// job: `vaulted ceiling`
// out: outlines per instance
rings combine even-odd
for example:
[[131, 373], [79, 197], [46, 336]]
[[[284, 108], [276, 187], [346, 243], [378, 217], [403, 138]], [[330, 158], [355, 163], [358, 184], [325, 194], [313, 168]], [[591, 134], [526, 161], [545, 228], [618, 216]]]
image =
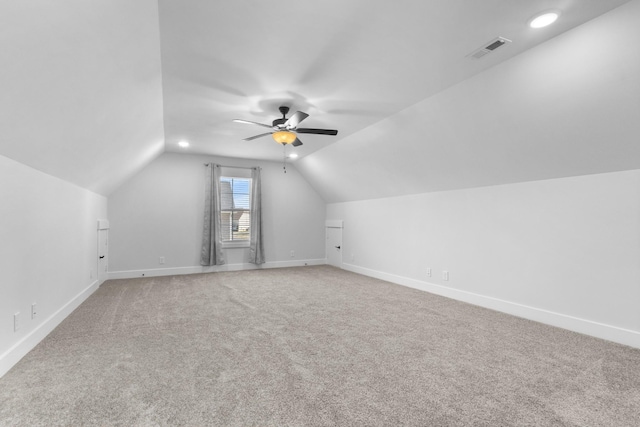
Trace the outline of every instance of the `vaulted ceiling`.
[[[640, 60], [631, 40], [639, 40], [631, 22], [615, 27], [602, 15], [628, 2], [624, 0], [514, 0], [298, 1], [293, 0], [212, 2], [205, 0], [101, 0], [33, 1], [4, 3], [0, 7], [0, 45], [2, 53], [0, 112], [0, 154], [105, 195], [165, 150], [271, 160], [282, 160], [283, 150], [269, 136], [246, 142], [241, 139], [264, 132], [264, 128], [232, 122], [235, 118], [267, 123], [280, 116], [278, 106], [285, 105], [309, 114], [304, 127], [339, 129], [338, 136], [302, 135], [303, 147], [285, 147], [301, 155], [296, 165], [328, 202], [413, 193], [640, 167], [628, 158], [635, 153], [629, 137], [639, 105], [629, 93], [637, 94], [638, 84], [630, 80], [627, 93], [617, 82], [628, 80]], [[620, 155], [602, 163], [604, 128], [589, 128], [604, 110], [619, 109], [610, 122]], [[526, 24], [536, 13], [551, 9], [562, 11], [557, 24], [533, 31]], [[512, 41], [478, 60], [468, 56], [499, 36]], [[617, 20], [633, 19], [635, 15], [615, 10]], [[631, 13], [638, 13], [638, 0], [626, 5]], [[176, 144], [183, 139], [191, 144], [185, 151]]]

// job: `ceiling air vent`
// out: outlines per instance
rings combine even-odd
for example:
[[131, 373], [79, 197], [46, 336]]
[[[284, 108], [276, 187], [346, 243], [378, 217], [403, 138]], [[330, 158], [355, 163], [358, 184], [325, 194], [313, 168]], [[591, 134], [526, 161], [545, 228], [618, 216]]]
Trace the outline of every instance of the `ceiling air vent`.
[[474, 59], [478, 59], [494, 51], [500, 47], [512, 41], [503, 37], [498, 37], [489, 42], [484, 46], [476, 50], [467, 56]]

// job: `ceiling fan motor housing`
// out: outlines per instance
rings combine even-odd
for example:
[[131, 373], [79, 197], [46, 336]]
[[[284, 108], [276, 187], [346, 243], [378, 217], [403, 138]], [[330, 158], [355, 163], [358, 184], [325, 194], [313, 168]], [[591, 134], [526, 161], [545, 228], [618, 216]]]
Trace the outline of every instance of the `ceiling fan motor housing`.
[[272, 122], [272, 126], [277, 127], [275, 126], [282, 125], [287, 122], [286, 115], [289, 111], [289, 107], [285, 106], [280, 106], [279, 109], [280, 113], [284, 116], [282, 118], [276, 119]]
[[281, 118], [273, 120], [272, 125], [273, 126], [275, 127], [279, 125], [283, 125], [287, 120], [286, 118]]

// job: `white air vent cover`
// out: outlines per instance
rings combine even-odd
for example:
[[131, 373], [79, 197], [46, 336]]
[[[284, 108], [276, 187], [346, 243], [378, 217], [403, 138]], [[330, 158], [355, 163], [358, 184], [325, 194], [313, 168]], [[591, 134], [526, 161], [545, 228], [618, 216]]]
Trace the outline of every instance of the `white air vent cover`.
[[476, 50], [467, 56], [473, 59], [478, 59], [492, 52], [502, 46], [512, 41], [503, 37], [497, 37], [484, 45], [484, 46]]

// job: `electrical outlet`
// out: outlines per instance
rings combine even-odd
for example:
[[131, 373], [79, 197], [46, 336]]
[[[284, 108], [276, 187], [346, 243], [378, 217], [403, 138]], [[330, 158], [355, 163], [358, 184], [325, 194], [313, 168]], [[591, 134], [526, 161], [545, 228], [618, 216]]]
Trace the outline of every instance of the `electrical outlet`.
[[20, 328], [20, 312], [16, 312], [14, 315], [14, 332], [17, 332]]
[[159, 257], [159, 264], [161, 264], [161, 265], [165, 264], [165, 258], [166, 257], [163, 256]]
[[443, 271], [442, 274], [442, 278], [444, 281], [448, 281], [449, 279], [449, 272], [447, 271]]
[[427, 277], [431, 277], [432, 275], [432, 270], [431, 268], [427, 268], [426, 271], [426, 273]]
[[353, 262], [355, 261], [355, 257], [354, 253], [351, 253], [351, 261]]
[[37, 304], [35, 303], [33, 303], [31, 307], [31, 318], [34, 319], [37, 317]]
[[293, 251], [290, 251], [290, 257], [293, 258], [295, 257], [295, 251], [291, 250]]

